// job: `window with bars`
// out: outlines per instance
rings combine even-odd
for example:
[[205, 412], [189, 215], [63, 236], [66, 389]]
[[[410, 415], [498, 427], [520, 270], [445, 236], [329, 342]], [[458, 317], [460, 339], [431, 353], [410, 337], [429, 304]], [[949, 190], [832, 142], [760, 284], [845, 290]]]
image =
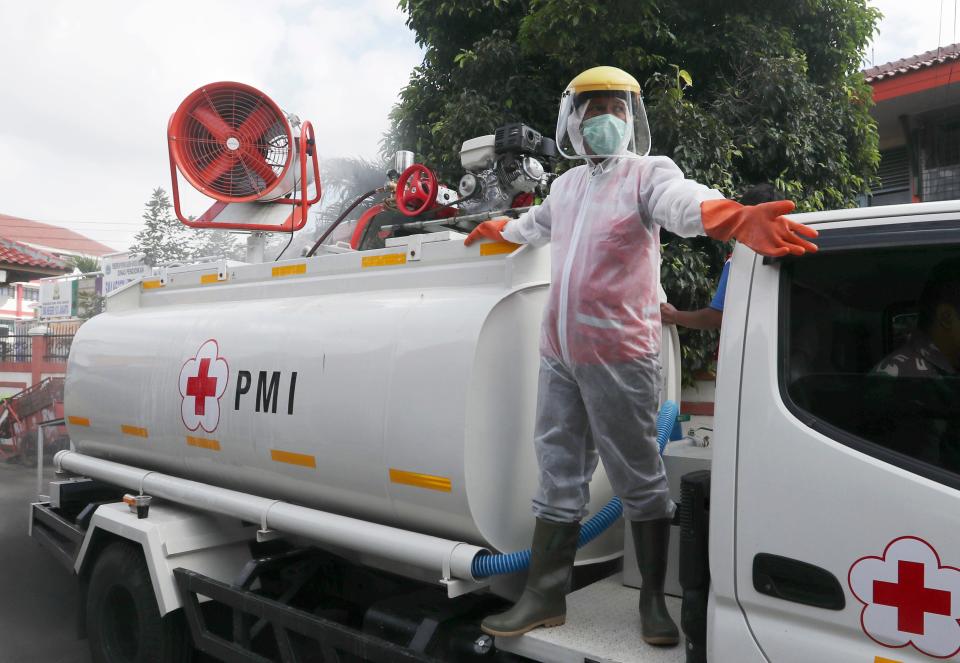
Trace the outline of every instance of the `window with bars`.
[[957, 113], [960, 109], [954, 108], [925, 118], [922, 135], [921, 164], [922, 198], [925, 202], [957, 199], [960, 198], [960, 120]]

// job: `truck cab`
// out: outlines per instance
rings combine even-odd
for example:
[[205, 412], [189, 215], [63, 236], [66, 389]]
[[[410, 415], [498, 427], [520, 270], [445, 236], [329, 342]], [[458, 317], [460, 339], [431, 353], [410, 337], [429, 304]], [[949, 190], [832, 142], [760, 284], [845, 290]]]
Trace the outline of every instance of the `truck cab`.
[[[709, 616], [710, 658], [715, 661], [907, 661], [951, 659], [960, 649], [960, 534], [955, 522], [960, 500], [960, 380], [956, 364], [896, 375], [882, 370], [885, 358], [909, 353], [911, 335], [917, 336], [924, 289], [936, 267], [960, 259], [960, 207], [954, 202], [846, 210], [795, 216], [819, 230], [818, 253], [797, 259], [767, 260], [739, 246], [735, 252], [721, 333], [710, 510], [710, 561], [712, 588]], [[908, 362], [937, 361], [909, 355]]]

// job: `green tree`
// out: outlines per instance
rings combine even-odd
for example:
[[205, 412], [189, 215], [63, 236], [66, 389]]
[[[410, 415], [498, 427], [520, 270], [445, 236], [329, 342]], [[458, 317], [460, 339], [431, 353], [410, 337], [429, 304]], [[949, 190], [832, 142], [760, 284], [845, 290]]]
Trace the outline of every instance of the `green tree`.
[[142, 217], [145, 227], [136, 234], [130, 251], [144, 255], [147, 263], [151, 265], [185, 261], [193, 252], [192, 237], [187, 228], [176, 219], [172, 212], [172, 206], [166, 192], [160, 186], [152, 191], [151, 198], [147, 201]]
[[[880, 14], [863, 0], [698, 0], [399, 0], [425, 54], [391, 114], [391, 128], [383, 142], [383, 150], [412, 149], [447, 181], [456, 182], [460, 175], [458, 152], [463, 140], [492, 132], [503, 123], [522, 121], [552, 136], [560, 93], [576, 74], [599, 63], [617, 66], [634, 74], [643, 86], [653, 137], [653, 153], [670, 155], [687, 175], [734, 197], [749, 184], [771, 180], [804, 210], [853, 206], [872, 180], [878, 161], [876, 129], [869, 116], [870, 92], [859, 71], [862, 54]], [[729, 247], [704, 239], [685, 240], [669, 237], [664, 248], [663, 282], [672, 302], [681, 308], [702, 306], [708, 300]], [[684, 332], [684, 369], [687, 380], [694, 371], [711, 368], [715, 333]]]
[[101, 268], [100, 262], [98, 258], [90, 256], [72, 256], [69, 260], [70, 265], [84, 274], [98, 272]]
[[207, 259], [230, 259], [239, 260], [243, 259], [245, 249], [236, 234], [225, 230], [188, 229], [193, 236], [190, 260]]

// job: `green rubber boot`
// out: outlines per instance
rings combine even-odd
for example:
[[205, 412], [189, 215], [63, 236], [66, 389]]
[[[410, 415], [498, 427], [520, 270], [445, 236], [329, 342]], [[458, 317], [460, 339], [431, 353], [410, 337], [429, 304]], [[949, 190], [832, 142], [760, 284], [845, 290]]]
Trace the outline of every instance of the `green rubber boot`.
[[525, 588], [522, 595], [515, 605], [508, 611], [488, 617], [481, 623], [482, 630], [491, 636], [510, 637], [520, 635], [539, 626], [556, 626], [565, 623], [566, 607], [565, 597], [567, 592], [576, 551], [579, 532], [579, 523], [557, 523], [537, 518], [531, 549], [531, 560]]
[[669, 519], [647, 521], [631, 521], [638, 565], [642, 580], [639, 603], [642, 639], [648, 644], [662, 646], [673, 646], [679, 643], [679, 634], [677, 626], [667, 611], [663, 590], [666, 573], [669, 540], [671, 523]]

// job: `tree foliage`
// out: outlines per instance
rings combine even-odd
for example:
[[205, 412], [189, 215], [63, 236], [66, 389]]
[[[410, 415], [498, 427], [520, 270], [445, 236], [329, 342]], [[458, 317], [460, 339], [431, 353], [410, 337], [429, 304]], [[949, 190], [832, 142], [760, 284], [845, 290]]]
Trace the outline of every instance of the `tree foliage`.
[[187, 228], [174, 217], [168, 195], [160, 186], [152, 191], [150, 199], [146, 203], [142, 217], [144, 224], [143, 229], [135, 235], [134, 243], [130, 248], [131, 252], [142, 254], [148, 264], [153, 265], [185, 261], [191, 254], [191, 238]]
[[77, 255], [79, 256], [71, 256], [68, 264], [83, 274], [92, 273], [100, 271], [101, 267], [99, 258], [92, 256]]
[[156, 187], [145, 205], [142, 217], [144, 226], [134, 237], [134, 241], [129, 250], [144, 256], [147, 263], [153, 265], [215, 259], [241, 259], [245, 253], [237, 234], [222, 230], [194, 229], [183, 224], [174, 216], [168, 195], [162, 187]]
[[[670, 155], [688, 176], [733, 196], [753, 182], [772, 181], [804, 210], [852, 206], [869, 185], [878, 163], [876, 130], [868, 114], [870, 91], [859, 72], [862, 54], [880, 14], [863, 0], [593, 0], [399, 0], [425, 54], [391, 114], [391, 129], [384, 139], [384, 153], [410, 148], [449, 182], [460, 178], [458, 151], [463, 140], [490, 133], [506, 122], [523, 121], [552, 136], [560, 92], [577, 73], [599, 64], [615, 65], [634, 74], [643, 86], [653, 137], [653, 153]], [[668, 239], [664, 250], [663, 281], [671, 300], [681, 308], [706, 302], [729, 247], [705, 240]], [[712, 337], [696, 332], [685, 337], [685, 373], [710, 367]]]
[[211, 259], [229, 259], [242, 260], [245, 254], [245, 249], [239, 239], [239, 235], [225, 230], [201, 230], [187, 229], [195, 235], [191, 248], [190, 260]]

